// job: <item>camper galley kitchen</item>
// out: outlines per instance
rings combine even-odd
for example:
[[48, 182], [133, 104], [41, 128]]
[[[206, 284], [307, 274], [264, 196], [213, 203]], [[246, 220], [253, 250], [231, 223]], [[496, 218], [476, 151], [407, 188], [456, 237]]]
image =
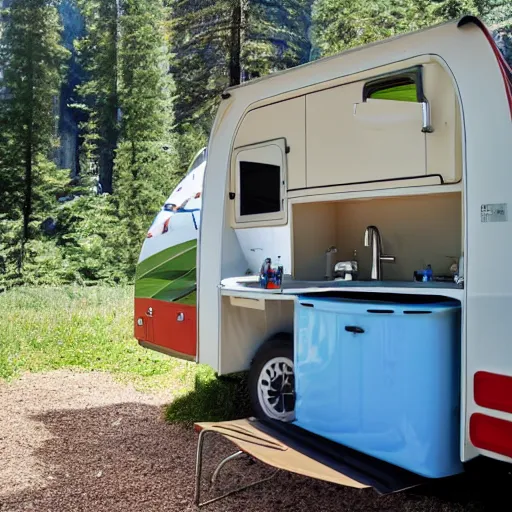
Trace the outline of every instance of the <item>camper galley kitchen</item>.
[[[220, 365], [223, 374], [246, 367], [261, 341], [281, 332], [258, 350], [263, 359], [255, 387], [261, 413], [271, 418], [292, 421], [310, 431], [428, 477], [439, 477], [460, 472], [459, 437], [460, 368], [463, 284], [464, 220], [463, 206], [461, 113], [451, 77], [435, 57], [424, 56], [361, 74], [309, 93], [250, 110], [240, 124], [234, 146], [226, 222], [233, 228], [249, 266], [244, 276], [224, 279], [221, 284], [222, 306]], [[279, 289], [262, 289], [257, 275], [265, 257], [282, 260], [286, 274]], [[404, 435], [403, 421], [407, 423], [411, 435], [398, 450], [396, 434]], [[278, 392], [286, 381], [291, 389], [278, 399]], [[430, 453], [428, 459], [418, 455], [427, 445]], [[285, 334], [294, 332], [293, 346]], [[270, 348], [273, 358], [264, 354]]]
[[[512, 463], [512, 346], [510, 339], [512, 226], [507, 211], [512, 195], [509, 148], [512, 137], [512, 73], [480, 19], [468, 17], [349, 51], [234, 87], [223, 93], [206, 152], [201, 151], [189, 172], [168, 200], [145, 241], [137, 270], [134, 330], [141, 345], [210, 366], [219, 376], [249, 371], [249, 390], [256, 420], [242, 420], [243, 429], [269, 433], [286, 446], [329, 456], [344, 485], [369, 485], [392, 492], [412, 486], [411, 479], [438, 478], [460, 473], [471, 460], [482, 458]], [[199, 503], [203, 433], [233, 426], [223, 422], [213, 426], [203, 425], [198, 444], [195, 500]], [[295, 472], [295, 465], [259, 454], [256, 458]], [[308, 475], [326, 479], [310, 472], [315, 457], [304, 456]], [[352, 469], [335, 465], [348, 453]]]

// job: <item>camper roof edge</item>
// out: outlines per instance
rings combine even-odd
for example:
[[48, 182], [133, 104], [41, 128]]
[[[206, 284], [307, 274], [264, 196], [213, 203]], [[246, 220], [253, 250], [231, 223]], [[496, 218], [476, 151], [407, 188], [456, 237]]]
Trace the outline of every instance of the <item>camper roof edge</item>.
[[293, 67], [269, 74], [234, 86], [228, 87], [223, 91], [222, 95], [223, 99], [228, 99], [232, 95], [228, 94], [233, 91], [266, 81], [277, 76], [281, 76], [300, 69], [314, 66], [318, 64], [327, 62], [352, 53], [356, 53], [374, 47], [389, 43], [389, 42], [432, 30], [448, 25], [454, 25], [461, 27], [469, 23], [473, 23], [481, 28], [485, 28], [485, 24], [477, 17], [472, 15], [465, 15], [460, 18], [438, 23], [425, 28], [410, 32], [408, 32], [374, 42], [348, 49], [341, 52]]

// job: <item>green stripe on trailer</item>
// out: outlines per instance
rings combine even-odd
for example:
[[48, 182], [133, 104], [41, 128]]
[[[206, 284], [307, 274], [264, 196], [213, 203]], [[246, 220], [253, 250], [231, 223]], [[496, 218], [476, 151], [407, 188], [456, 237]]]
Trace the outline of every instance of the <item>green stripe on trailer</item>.
[[[169, 268], [168, 264], [175, 258], [180, 256], [193, 250], [193, 257], [194, 259], [193, 268], [196, 264], [195, 257], [196, 259], [197, 239], [194, 239], [168, 248], [144, 260], [138, 264], [136, 272], [136, 280], [146, 277], [150, 277], [148, 274], [157, 270], [162, 267], [166, 269]], [[191, 266], [187, 270], [193, 267]]]
[[174, 301], [180, 300], [196, 290], [196, 269], [197, 239], [183, 244], [169, 248], [145, 260], [138, 266], [136, 278], [135, 293], [135, 298], [153, 298], [161, 300]]

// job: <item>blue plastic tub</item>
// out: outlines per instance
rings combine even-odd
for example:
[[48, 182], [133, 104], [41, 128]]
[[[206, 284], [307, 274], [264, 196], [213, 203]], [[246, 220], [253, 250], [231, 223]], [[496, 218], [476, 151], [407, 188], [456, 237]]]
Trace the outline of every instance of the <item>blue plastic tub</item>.
[[414, 304], [352, 301], [345, 299], [297, 297], [295, 324], [296, 424], [309, 431], [424, 476], [434, 478], [456, 474], [462, 471], [459, 446], [460, 432], [460, 306], [458, 302]]

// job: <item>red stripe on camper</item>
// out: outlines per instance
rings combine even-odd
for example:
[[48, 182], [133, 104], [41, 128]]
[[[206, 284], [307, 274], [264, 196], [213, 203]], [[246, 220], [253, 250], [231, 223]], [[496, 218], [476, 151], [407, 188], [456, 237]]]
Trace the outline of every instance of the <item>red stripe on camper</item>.
[[482, 407], [505, 412], [512, 413], [512, 377], [483, 371], [479, 371], [474, 376], [474, 395], [475, 403]]
[[512, 71], [501, 53], [489, 31], [485, 27], [485, 34], [492, 47], [494, 53], [497, 59], [504, 82], [505, 87], [509, 106], [510, 113], [512, 119]]
[[134, 330], [135, 338], [143, 344], [150, 344], [149, 348], [154, 348], [174, 356], [189, 359], [196, 357], [197, 321], [197, 308], [193, 306], [147, 298], [135, 298]]
[[478, 413], [474, 413], [470, 419], [470, 440], [475, 447], [512, 458], [512, 422], [507, 421]]

